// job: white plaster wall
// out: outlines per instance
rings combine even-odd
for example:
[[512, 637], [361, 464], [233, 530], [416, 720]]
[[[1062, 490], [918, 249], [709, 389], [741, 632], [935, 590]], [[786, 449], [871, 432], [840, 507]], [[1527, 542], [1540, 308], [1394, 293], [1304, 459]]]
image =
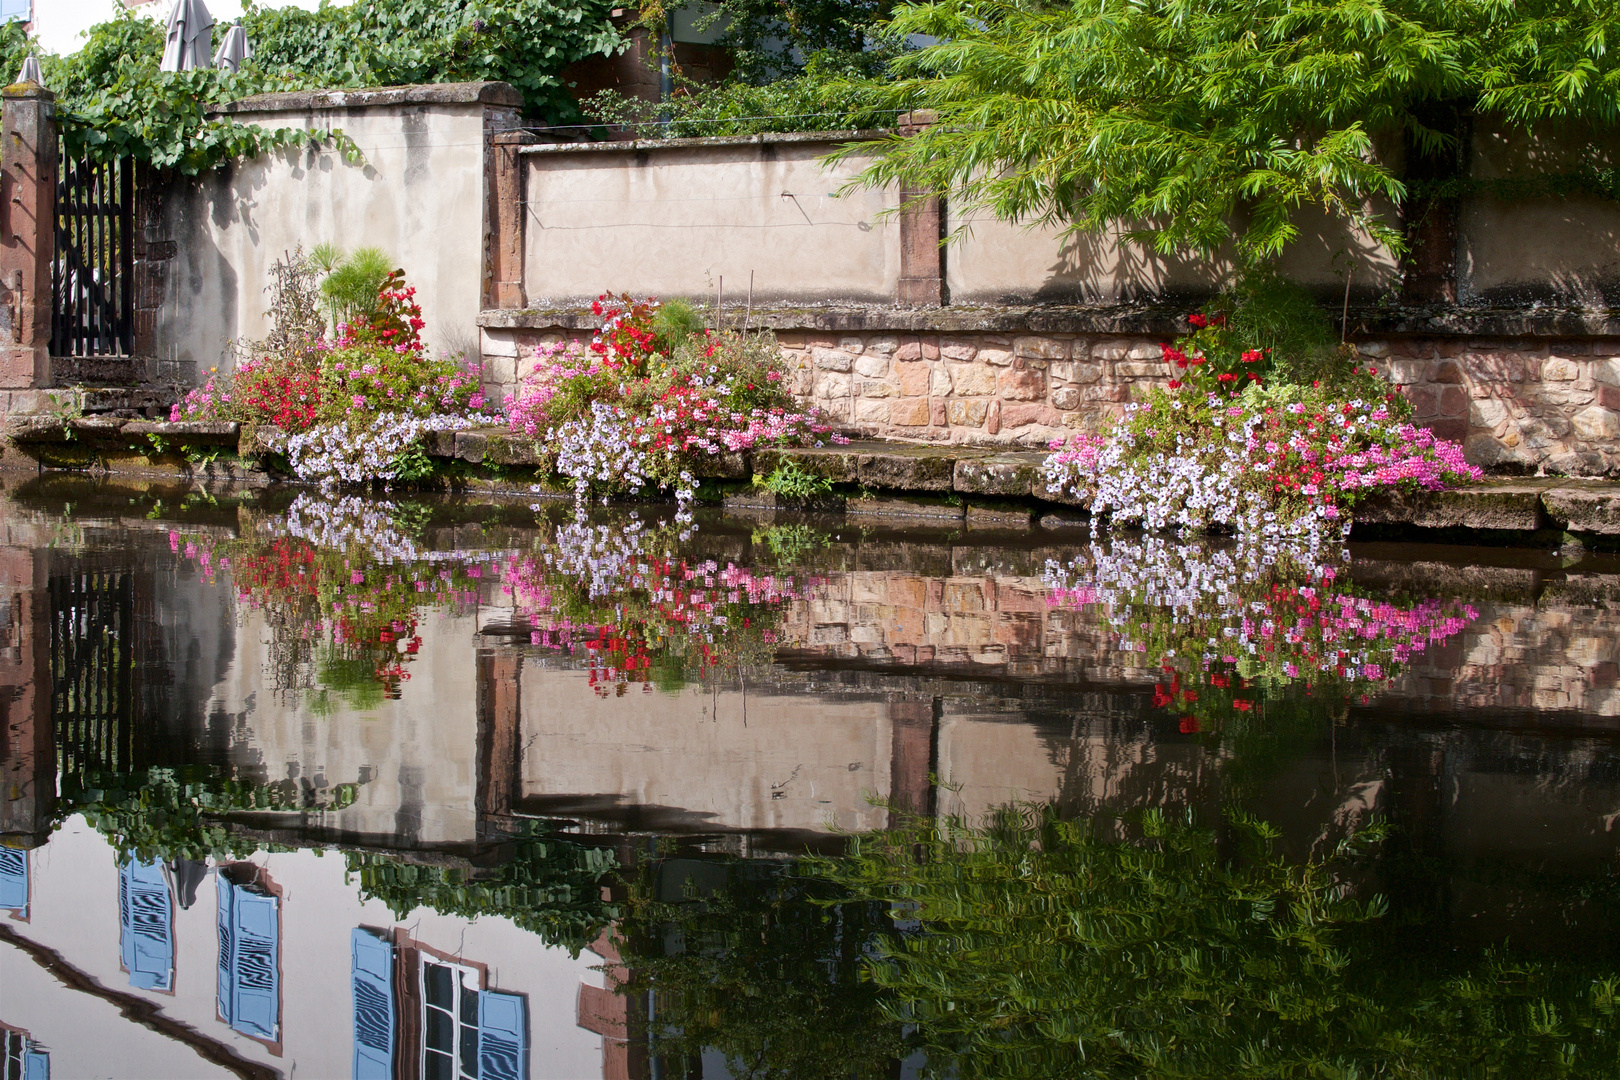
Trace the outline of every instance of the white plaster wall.
[[[420, 908], [398, 922], [380, 901], [362, 902], [339, 853], [260, 853], [252, 858], [281, 890], [282, 1054], [235, 1032], [216, 1016], [217, 902], [213, 877], [201, 883], [194, 906], [175, 913], [176, 964], [173, 995], [132, 989], [119, 965], [118, 877], [113, 848], [76, 816], [43, 848], [32, 853], [33, 900], [29, 922], [8, 921], [11, 930], [60, 953], [67, 962], [105, 987], [148, 999], [170, 1018], [284, 1075], [325, 1078], [351, 1076], [353, 1045], [349, 932], [358, 925], [385, 931], [403, 925], [420, 944], [489, 968], [489, 988], [528, 995], [533, 1080], [568, 1080], [602, 1075], [601, 1037], [577, 1026], [577, 997], [582, 981], [599, 986], [598, 957], [587, 951], [576, 960], [502, 918], [486, 917], [470, 923]], [[173, 1080], [228, 1075], [186, 1047], [122, 1016], [114, 1006], [61, 984], [19, 949], [0, 943], [0, 1018], [25, 1030], [50, 1051], [52, 1076], [61, 1080]]]
[[401, 685], [401, 696], [363, 713], [340, 703], [328, 716], [313, 711], [308, 693], [280, 694], [273, 685], [270, 652], [271, 633], [260, 610], [239, 604], [238, 647], [227, 675], [216, 688], [208, 712], [239, 717], [233, 755], [244, 764], [262, 763], [272, 783], [293, 775], [303, 780], [322, 776], [326, 790], [367, 777], [351, 807], [318, 815], [322, 826], [357, 835], [429, 844], [469, 842], [476, 840], [477, 754], [475, 619], [425, 607], [418, 612], [422, 646], [414, 661], [405, 665], [412, 678]]
[[475, 350], [483, 271], [483, 103], [471, 102], [243, 114], [237, 119], [273, 129], [342, 130], [364, 153], [364, 164], [350, 164], [330, 145], [272, 153], [174, 184], [164, 206], [164, 235], [176, 241], [178, 254], [167, 266], [167, 293], [157, 328], [159, 357], [193, 364], [200, 375], [213, 366], [228, 367], [227, 347], [232, 338], [265, 336], [268, 272], [274, 262], [302, 245], [306, 251], [324, 241], [349, 249], [378, 246], [405, 269], [427, 323], [424, 338], [433, 350]]
[[674, 809], [714, 827], [731, 829], [862, 830], [882, 827], [887, 813], [869, 800], [888, 798], [892, 736], [886, 703], [749, 693], [745, 708], [741, 692], [710, 693], [692, 686], [672, 695], [630, 688], [638, 700], [596, 695], [585, 672], [547, 669], [530, 660], [521, 673], [521, 792], [524, 797], [579, 795], [616, 797], [620, 805]]
[[525, 283], [530, 305], [590, 299], [604, 290], [712, 300], [722, 277], [728, 304], [744, 302], [752, 271], [755, 300], [894, 302], [900, 270], [897, 221], [879, 216], [897, 205], [894, 190], [865, 190], [834, 196], [843, 183], [861, 170], [859, 159], [832, 169], [819, 162], [836, 144], [784, 142], [691, 146], [643, 151], [550, 151], [528, 155]]

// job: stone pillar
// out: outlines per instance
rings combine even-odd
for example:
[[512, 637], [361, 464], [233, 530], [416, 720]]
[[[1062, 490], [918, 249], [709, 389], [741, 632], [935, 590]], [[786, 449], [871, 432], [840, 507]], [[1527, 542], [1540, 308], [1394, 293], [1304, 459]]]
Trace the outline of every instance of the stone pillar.
[[518, 794], [519, 761], [521, 653], [511, 649], [479, 650], [476, 658], [478, 735], [480, 746], [480, 771], [478, 781], [478, 807], [481, 818], [509, 817]]
[[[942, 199], [905, 187], [900, 192], [899, 226], [901, 263], [896, 302], [901, 307], [941, 306], [946, 303], [944, 231], [944, 208]], [[930, 110], [901, 114], [899, 128], [902, 135], [914, 135], [929, 126], [937, 118]]]
[[49, 345], [52, 307], [51, 270], [54, 257], [55, 199], [58, 150], [53, 94], [34, 82], [11, 85], [3, 90], [3, 116], [0, 120], [0, 165], [3, 169], [0, 196], [4, 225], [0, 232], [0, 390], [33, 390], [50, 384]]
[[0, 835], [6, 845], [29, 847], [45, 842], [51, 828], [56, 786], [56, 760], [51, 713], [52, 685], [49, 663], [50, 629], [45, 560], [38, 553], [18, 546], [0, 550], [0, 590], [9, 595], [9, 621], [0, 626]]
[[931, 816], [936, 813], [935, 785], [938, 767], [937, 754], [938, 718], [935, 699], [909, 700], [890, 700], [888, 708], [891, 730], [889, 827], [900, 825], [906, 815]]
[[489, 262], [483, 306], [487, 308], [522, 308], [528, 303], [524, 287], [526, 159], [519, 153], [520, 146], [536, 140], [528, 132], [506, 131], [492, 136], [487, 217], [490, 223]]

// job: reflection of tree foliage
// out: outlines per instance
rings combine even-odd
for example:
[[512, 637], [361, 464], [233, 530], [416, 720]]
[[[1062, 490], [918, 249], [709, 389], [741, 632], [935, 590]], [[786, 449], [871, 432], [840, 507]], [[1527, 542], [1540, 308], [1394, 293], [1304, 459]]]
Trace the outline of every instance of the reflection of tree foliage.
[[383, 900], [401, 920], [417, 907], [428, 907], [442, 914], [470, 918], [487, 915], [508, 917], [519, 927], [538, 935], [549, 945], [568, 948], [574, 955], [591, 943], [618, 914], [617, 908], [603, 897], [604, 878], [618, 865], [613, 852], [562, 838], [544, 823], [531, 822], [511, 843], [512, 855], [490, 870], [470, 873], [462, 868], [414, 863], [393, 855], [365, 852], [345, 852], [348, 872], [358, 874], [363, 898]]
[[1609, 1076], [1620, 1064], [1612, 1032], [1619, 979], [1594, 967], [1519, 964], [1501, 952], [1451, 966], [1417, 964], [1385, 934], [1381, 902], [1356, 900], [1343, 875], [1361, 846], [1352, 842], [1326, 862], [1292, 866], [1270, 852], [1275, 830], [1250, 820], [1233, 823], [1243, 853], [1234, 859], [1211, 830], [1149, 813], [1133, 842], [1109, 842], [1090, 823], [1061, 820], [1045, 808], [1001, 815], [982, 831], [930, 820], [852, 843], [848, 858], [816, 861], [816, 871], [859, 897], [891, 905], [920, 928], [896, 944], [890, 938], [870, 966], [891, 1020], [917, 1023], [932, 1064], [965, 1077], [1268, 1077]]
[[[801, 1080], [886, 1076], [906, 1051], [900, 1029], [890, 1023], [877, 1006], [883, 992], [864, 976], [864, 959], [880, 936], [891, 932], [884, 905], [851, 901], [845, 890], [827, 881], [798, 874], [790, 863], [737, 861], [703, 866], [721, 877], [710, 889], [699, 890], [678, 882], [657, 888], [658, 864], [635, 886], [621, 930], [623, 957], [632, 974], [630, 994], [652, 989], [656, 1000], [649, 1045], [663, 1058], [668, 1076], [675, 1062], [695, 1063], [706, 1049], [724, 1054], [731, 1077]], [[658, 898], [680, 889], [679, 900]]]
[[223, 819], [229, 813], [341, 809], [353, 803], [357, 788], [348, 783], [326, 791], [301, 791], [293, 780], [261, 785], [234, 778], [218, 766], [186, 766], [175, 768], [152, 768], [129, 774], [99, 774], [63, 777], [63, 794], [58, 806], [60, 818], [79, 812], [118, 849], [143, 860], [169, 859], [239, 858], [265, 846], [230, 830]]

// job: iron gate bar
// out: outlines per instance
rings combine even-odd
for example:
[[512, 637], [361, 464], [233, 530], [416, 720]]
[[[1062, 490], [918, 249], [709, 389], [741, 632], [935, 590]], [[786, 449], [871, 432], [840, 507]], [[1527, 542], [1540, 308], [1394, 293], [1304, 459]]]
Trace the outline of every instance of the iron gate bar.
[[125, 158], [99, 165], [87, 159], [65, 161], [57, 183], [55, 212], [56, 256], [52, 268], [52, 356], [127, 356], [133, 352], [133, 281], [134, 168], [132, 160]]

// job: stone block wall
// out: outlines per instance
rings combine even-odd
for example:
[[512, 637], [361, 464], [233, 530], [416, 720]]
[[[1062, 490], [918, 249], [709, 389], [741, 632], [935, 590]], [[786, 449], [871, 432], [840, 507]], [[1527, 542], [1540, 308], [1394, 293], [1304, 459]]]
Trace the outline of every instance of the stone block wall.
[[1435, 338], [1412, 336], [1364, 343], [1360, 348], [1383, 364], [1390, 379], [1413, 405], [1415, 421], [1444, 437], [1463, 442], [1470, 462], [1498, 471], [1555, 473], [1576, 476], [1601, 476], [1620, 472], [1620, 337], [1564, 338]]
[[[1103, 333], [852, 330], [815, 330], [787, 327], [776, 330], [798, 399], [819, 408], [849, 434], [926, 442], [1040, 447], [1079, 431], [1093, 431], [1171, 376], [1159, 349], [1174, 333]], [[1506, 338], [1397, 334], [1356, 339], [1359, 355], [1413, 404], [1415, 422], [1465, 446], [1470, 461], [1493, 470], [1591, 476], [1620, 473], [1620, 335], [1575, 338], [1532, 336]], [[487, 389], [495, 398], [511, 394], [534, 369], [536, 348], [566, 338], [588, 340], [589, 329], [556, 327], [488, 327], [483, 334]]]

